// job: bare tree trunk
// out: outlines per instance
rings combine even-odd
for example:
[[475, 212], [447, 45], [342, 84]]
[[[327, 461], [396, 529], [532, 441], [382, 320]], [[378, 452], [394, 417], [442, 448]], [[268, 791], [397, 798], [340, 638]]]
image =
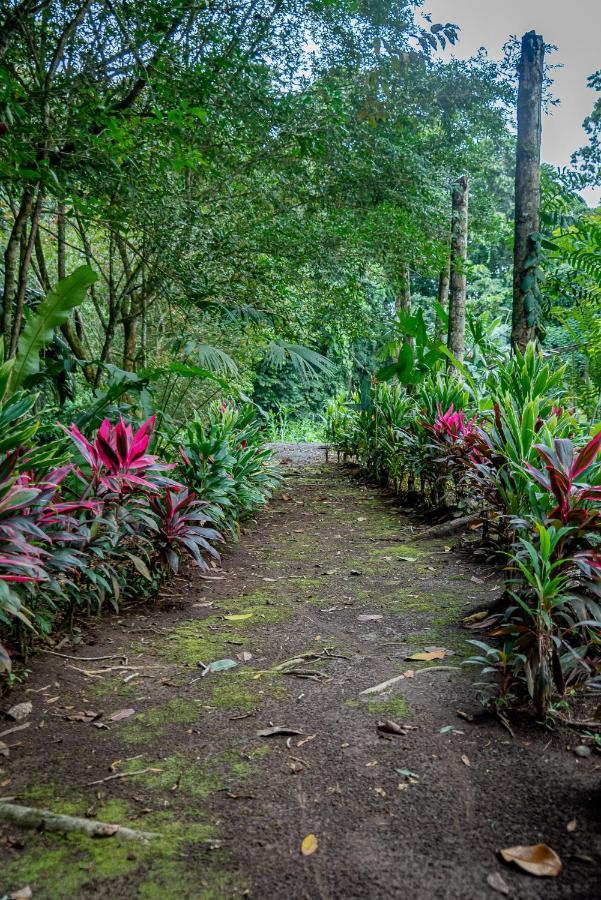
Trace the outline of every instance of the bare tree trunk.
[[[450, 265], [448, 265], [440, 272], [437, 296], [437, 301], [444, 311], [448, 313], [449, 290], [450, 276]], [[437, 312], [435, 323], [435, 336], [438, 341], [443, 342], [445, 338], [445, 328], [441, 317]]]
[[400, 284], [395, 293], [395, 309], [397, 313], [402, 312], [411, 313], [411, 292], [410, 275], [408, 267], [403, 265], [401, 269]]
[[58, 280], [66, 278], [66, 231], [65, 204], [61, 200], [58, 205], [57, 218], [57, 264]]
[[462, 361], [464, 356], [466, 305], [466, 275], [468, 220], [468, 176], [461, 176], [453, 186], [452, 195], [451, 242], [449, 312], [448, 347], [457, 359]]
[[[38, 193], [34, 209], [32, 213], [30, 226], [20, 264], [20, 268], [16, 294], [14, 316], [8, 354], [9, 358], [16, 355], [23, 317], [28, 277], [35, 245], [43, 199], [43, 192], [41, 188]], [[25, 232], [22, 232], [22, 237], [25, 237]]]
[[519, 84], [517, 114], [518, 123], [515, 186], [515, 226], [512, 329], [511, 339], [513, 348], [523, 352], [528, 342], [534, 338], [537, 308], [535, 270], [538, 264], [537, 243], [530, 237], [539, 231], [540, 185], [541, 122], [542, 92], [544, 69], [544, 40], [532, 30], [522, 37], [522, 52], [519, 67]]
[[33, 199], [33, 187], [27, 186], [23, 193], [20, 206], [15, 218], [7, 244], [4, 256], [4, 282], [2, 304], [2, 314], [0, 330], [5, 342], [5, 349], [8, 353], [12, 326], [12, 313], [17, 274], [19, 267], [19, 258], [21, 242], [21, 237], [31, 210]]
[[[403, 312], [410, 315], [412, 311], [411, 284], [410, 274], [408, 266], [402, 265], [400, 273], [400, 277], [395, 294], [395, 309], [397, 313]], [[405, 336], [403, 340], [403, 344], [408, 344], [415, 347], [415, 339], [409, 336]]]

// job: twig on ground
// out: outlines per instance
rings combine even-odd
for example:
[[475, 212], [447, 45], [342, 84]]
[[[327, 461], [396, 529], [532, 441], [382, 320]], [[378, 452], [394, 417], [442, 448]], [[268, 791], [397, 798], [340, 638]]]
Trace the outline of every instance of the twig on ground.
[[92, 786], [104, 783], [113, 780], [124, 778], [137, 776], [150, 773], [158, 773], [162, 771], [161, 769], [152, 767], [130, 772], [118, 773], [110, 775], [104, 778], [97, 780], [88, 783], [88, 786]]
[[8, 729], [0, 733], [0, 739], [10, 734], [24, 730], [30, 727], [31, 722], [27, 722], [27, 723], [15, 726]]
[[426, 672], [439, 671], [461, 671], [461, 668], [458, 666], [436, 665], [438, 666], [430, 666], [420, 669], [415, 669], [415, 675]]
[[64, 814], [57, 814], [47, 810], [34, 808], [0, 801], [0, 821], [8, 822], [23, 827], [50, 831], [73, 832], [82, 832], [93, 838], [112, 837], [145, 842], [151, 838], [160, 836], [156, 833], [136, 831], [119, 825], [100, 822], [96, 820], [80, 818]]
[[78, 661], [97, 661], [113, 659], [123, 659], [127, 660], [127, 656], [123, 653], [120, 654], [106, 655], [94, 657], [84, 657], [59, 653], [58, 652], [46, 649], [41, 649], [40, 652], [56, 656], [61, 658]]

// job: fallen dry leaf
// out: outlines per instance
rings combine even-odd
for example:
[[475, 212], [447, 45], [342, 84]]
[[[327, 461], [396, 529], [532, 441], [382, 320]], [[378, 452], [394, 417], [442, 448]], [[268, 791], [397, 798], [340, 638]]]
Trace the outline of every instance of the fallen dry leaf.
[[308, 834], [303, 840], [301, 844], [301, 852], [303, 856], [308, 856], [312, 854], [316, 851], [318, 844], [317, 837], [313, 834]]
[[566, 826], [566, 830], [571, 833], [575, 831], [576, 831], [577, 825], [577, 820], [574, 818], [568, 822]]
[[493, 872], [488, 875], [486, 881], [491, 888], [499, 893], [506, 895], [510, 895], [510, 889], [499, 872]]
[[445, 655], [445, 650], [441, 649], [431, 651], [427, 652], [419, 652], [415, 653], [410, 656], [406, 657], [407, 660], [418, 661], [430, 661], [438, 659], [444, 659]]
[[300, 730], [286, 726], [274, 726], [257, 732], [257, 736], [262, 737], [267, 737], [279, 735], [302, 735], [305, 733]]
[[29, 900], [33, 896], [31, 887], [28, 885], [8, 895], [9, 900]]
[[103, 714], [90, 710], [86, 710], [75, 713], [66, 715], [64, 718], [68, 721], [81, 722], [87, 723], [92, 722], [99, 718]]
[[463, 754], [461, 757], [462, 762], [468, 767], [471, 767], [471, 763], [469, 758], [467, 755]]
[[244, 650], [240, 653], [236, 654], [236, 658], [241, 662], [245, 663], [250, 661], [253, 657], [249, 651]]
[[563, 866], [561, 859], [550, 847], [543, 843], [529, 846], [516, 846], [500, 850], [500, 855], [505, 862], [514, 864], [523, 870], [538, 877], [556, 877], [561, 873]]
[[27, 701], [15, 705], [9, 708], [6, 714], [7, 716], [17, 722], [24, 720], [32, 711], [33, 705], [31, 702]]
[[391, 720], [386, 720], [377, 722], [377, 727], [378, 731], [389, 734], [401, 735], [405, 735], [409, 732], [407, 728]]
[[2, 741], [0, 741], [0, 755], [6, 757], [7, 759], [10, 755], [10, 751], [8, 746]]
[[129, 717], [135, 713], [135, 709], [131, 708], [121, 709], [117, 711], [109, 717], [109, 721], [117, 722]]

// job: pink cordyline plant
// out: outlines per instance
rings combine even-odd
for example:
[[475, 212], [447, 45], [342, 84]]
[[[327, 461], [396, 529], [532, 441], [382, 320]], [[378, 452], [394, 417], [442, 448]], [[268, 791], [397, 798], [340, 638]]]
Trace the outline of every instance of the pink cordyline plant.
[[464, 411], [461, 410], [455, 411], [452, 403], [446, 411], [447, 412], [443, 412], [440, 403], [437, 403], [437, 414], [433, 424], [429, 427], [438, 438], [449, 440], [459, 441], [464, 439], [474, 431], [477, 416], [467, 422]]
[[154, 427], [156, 417], [152, 416], [134, 433], [132, 427], [124, 422], [123, 418], [113, 427], [107, 418], [101, 423], [93, 443], [88, 440], [73, 423], [68, 431], [82, 455], [91, 468], [93, 482], [102, 490], [117, 493], [139, 488], [153, 492], [164, 486], [175, 486], [175, 482], [156, 474], [175, 468], [175, 464], [169, 464], [158, 461], [158, 457], [146, 453]]

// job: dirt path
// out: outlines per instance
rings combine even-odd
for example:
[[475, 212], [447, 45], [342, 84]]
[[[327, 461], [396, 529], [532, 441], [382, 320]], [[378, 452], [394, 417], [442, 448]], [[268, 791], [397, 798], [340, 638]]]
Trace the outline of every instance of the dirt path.
[[[11, 758], [0, 757], [0, 795], [22, 803], [161, 833], [148, 847], [117, 840], [35, 833], [7, 826], [0, 829], [0, 896], [30, 884], [34, 898], [266, 898], [384, 898], [472, 900], [502, 896], [486, 883], [491, 873], [501, 873], [512, 898], [600, 898], [600, 756], [580, 759], [566, 749], [574, 737], [520, 727], [512, 737], [497, 721], [468, 722], [456, 713], [478, 709], [476, 690], [463, 670], [454, 669], [470, 651], [457, 624], [462, 610], [497, 590], [498, 574], [449, 548], [449, 541], [409, 543], [415, 525], [378, 491], [331, 463], [327, 467], [312, 447], [282, 449], [288, 476], [281, 496], [248, 527], [240, 545], [226, 553], [222, 571], [209, 581], [192, 572], [167, 586], [159, 605], [103, 621], [74, 656], [117, 656], [107, 661], [74, 661], [48, 655], [35, 658], [32, 678], [11, 695], [11, 701], [32, 700], [31, 727], [6, 737]], [[567, 865], [560, 878], [539, 880], [503, 867], [495, 857], [499, 847], [548, 842]], [[430, 664], [406, 659], [431, 645], [454, 653]], [[199, 664], [234, 657], [238, 667], [201, 677]], [[400, 735], [378, 734], [377, 722], [388, 719], [408, 728]], [[415, 672], [376, 694], [360, 692], [408, 671]], [[317, 835], [318, 849], [303, 858], [299, 844], [307, 834]], [[293, 736], [260, 736], [272, 723], [299, 731]], [[286, 672], [277, 666], [305, 652], [313, 654]], [[98, 721], [81, 721], [84, 711], [103, 714]], [[100, 778], [144, 771], [96, 784]], [[103, 665], [128, 667], [99, 674]]]

